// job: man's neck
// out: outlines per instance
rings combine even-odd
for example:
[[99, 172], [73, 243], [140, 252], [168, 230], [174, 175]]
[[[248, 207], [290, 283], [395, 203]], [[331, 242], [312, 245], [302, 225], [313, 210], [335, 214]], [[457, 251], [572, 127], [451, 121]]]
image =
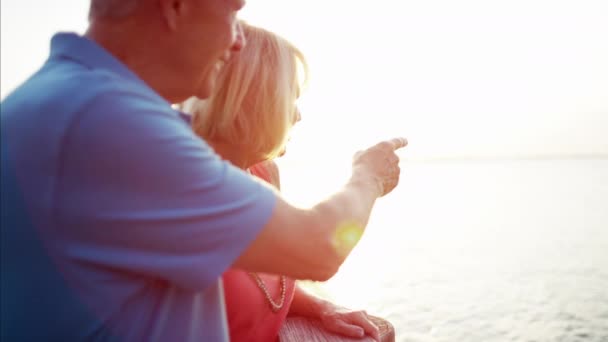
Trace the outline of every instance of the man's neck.
[[94, 41], [120, 61], [147, 84], [170, 103], [176, 103], [174, 97], [166, 91], [165, 85], [168, 83], [163, 75], [162, 64], [156, 59], [159, 51], [154, 52], [149, 49], [157, 45], [150, 41], [152, 33], [140, 35], [135, 33], [139, 31], [132, 27], [138, 25], [136, 21], [123, 21], [119, 23], [102, 19], [96, 19], [89, 27], [84, 36]]

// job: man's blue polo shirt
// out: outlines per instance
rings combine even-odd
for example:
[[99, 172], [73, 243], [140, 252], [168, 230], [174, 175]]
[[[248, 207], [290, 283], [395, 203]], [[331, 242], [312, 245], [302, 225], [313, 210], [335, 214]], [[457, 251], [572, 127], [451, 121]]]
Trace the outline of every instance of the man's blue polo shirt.
[[93, 41], [73, 34], [59, 34], [52, 38], [50, 57], [41, 69], [5, 99], [1, 106], [1, 267], [1, 340], [24, 340], [66, 341], [85, 340], [108, 341], [225, 341], [227, 334], [220, 276], [248, 246], [269, 219], [276, 200], [272, 191], [228, 163], [220, 160], [210, 147], [195, 135], [171, 106], [125, 66]]

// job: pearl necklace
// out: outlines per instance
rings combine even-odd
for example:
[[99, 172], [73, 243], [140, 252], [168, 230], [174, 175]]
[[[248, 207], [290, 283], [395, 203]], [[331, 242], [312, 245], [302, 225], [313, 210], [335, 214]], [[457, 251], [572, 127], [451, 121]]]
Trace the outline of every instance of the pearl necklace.
[[279, 303], [275, 303], [275, 302], [270, 295], [269, 291], [268, 291], [266, 286], [258, 274], [253, 272], [249, 272], [249, 275], [255, 279], [259, 288], [261, 289], [265, 296], [270, 306], [271, 310], [275, 313], [279, 311], [283, 306], [285, 301], [286, 291], [286, 276], [280, 276], [281, 283], [281, 287], [280, 289], [281, 295]]

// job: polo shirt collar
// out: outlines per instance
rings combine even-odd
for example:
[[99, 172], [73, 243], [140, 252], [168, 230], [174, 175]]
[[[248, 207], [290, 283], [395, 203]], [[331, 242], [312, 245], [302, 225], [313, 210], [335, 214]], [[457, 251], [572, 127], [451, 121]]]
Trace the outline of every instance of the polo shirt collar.
[[91, 69], [102, 69], [109, 70], [120, 75], [124, 78], [144, 84], [146, 83], [134, 73], [125, 65], [97, 43], [83, 36], [78, 35], [74, 33], [56, 33], [51, 40], [51, 45], [50, 58], [69, 58]]

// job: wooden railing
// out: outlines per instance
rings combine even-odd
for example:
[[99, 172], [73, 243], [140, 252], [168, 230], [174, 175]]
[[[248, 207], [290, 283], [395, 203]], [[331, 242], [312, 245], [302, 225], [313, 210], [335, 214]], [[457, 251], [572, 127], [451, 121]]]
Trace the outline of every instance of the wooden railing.
[[[323, 328], [321, 322], [317, 320], [301, 317], [288, 317], [285, 323], [279, 333], [279, 342], [334, 342], [375, 342], [369, 335], [359, 339], [346, 337], [328, 332]], [[395, 330], [391, 323], [386, 320], [379, 317], [371, 316], [372, 321], [380, 328], [380, 338], [381, 342], [395, 342]]]

